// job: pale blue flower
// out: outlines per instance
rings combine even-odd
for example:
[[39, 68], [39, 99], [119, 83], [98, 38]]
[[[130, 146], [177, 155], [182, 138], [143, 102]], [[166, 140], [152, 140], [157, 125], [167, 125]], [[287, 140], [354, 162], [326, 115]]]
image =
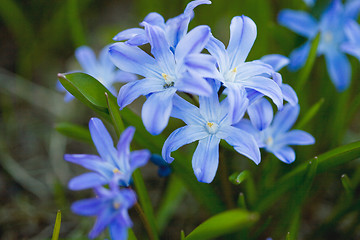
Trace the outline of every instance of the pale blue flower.
[[92, 172], [83, 174], [72, 179], [69, 183], [69, 188], [73, 190], [79, 190], [98, 186], [109, 183], [115, 176], [118, 181], [118, 185], [127, 186], [130, 184], [132, 174], [135, 169], [144, 165], [147, 163], [151, 155], [148, 150], [141, 150], [130, 152], [130, 145], [135, 129], [134, 127], [128, 127], [122, 134], [116, 148], [114, 146], [113, 140], [100, 119], [92, 118], [89, 123], [89, 128], [93, 142], [100, 156], [84, 154], [65, 154], [63, 158], [67, 161], [78, 164], [88, 169], [94, 171]]
[[[109, 46], [104, 47], [100, 53], [98, 60], [95, 54], [91, 48], [87, 46], [82, 46], [77, 48], [75, 52], [75, 56], [77, 60], [80, 64], [82, 68], [84, 73], [90, 75], [99, 81], [103, 85], [112, 93], [116, 96], [117, 92], [113, 85], [114, 83], [119, 82], [128, 82], [133, 81], [137, 79], [136, 75], [116, 69], [115, 65], [110, 61], [108, 50]], [[66, 91], [65, 101], [71, 101], [74, 97], [63, 87], [58, 80], [57, 89], [60, 91]]]
[[[185, 9], [184, 13], [176, 17], [169, 19], [165, 22], [164, 18], [159, 14], [155, 12], [148, 14], [140, 25], [140, 26], [144, 27], [146, 23], [159, 27], [164, 30], [166, 38], [172, 50], [175, 49], [182, 37], [184, 37], [188, 30], [189, 21], [190, 22], [194, 15], [194, 8], [200, 5], [205, 4], [211, 4], [211, 1], [207, 0], [196, 0], [190, 2]], [[132, 28], [123, 31], [117, 34], [112, 40], [119, 41], [126, 40], [126, 43], [130, 45], [137, 46], [145, 44], [150, 41], [144, 29], [140, 28]]]
[[[209, 95], [212, 91], [211, 87], [205, 78], [213, 75], [215, 68], [215, 59], [209, 55], [200, 53], [203, 49], [211, 34], [209, 26], [198, 26], [185, 35], [179, 42], [173, 52], [166, 38], [164, 30], [156, 26], [145, 23], [145, 30], [151, 46], [151, 52], [154, 57], [149, 55], [138, 47], [129, 45], [122, 42], [113, 44], [110, 48], [111, 59], [116, 66], [123, 70], [143, 76], [144, 78], [137, 81], [130, 82], [121, 88], [118, 96], [118, 102], [120, 110], [142, 95], [148, 96], [143, 106], [141, 115], [144, 125], [149, 132], [154, 135], [161, 133], [168, 123], [172, 107], [172, 99], [177, 90], [198, 95]], [[197, 67], [201, 66], [202, 71], [196, 71], [187, 65], [188, 62], [197, 62]]]
[[342, 49], [342, 45], [348, 41], [349, 36], [345, 33], [345, 29], [348, 29], [353, 19], [357, 18], [360, 8], [360, 1], [348, 1], [344, 6], [340, 0], [333, 0], [328, 8], [323, 13], [319, 21], [319, 22], [309, 14], [305, 12], [286, 9], [281, 11], [278, 17], [279, 23], [304, 37], [309, 39], [305, 44], [294, 50], [290, 55], [290, 61], [289, 69], [294, 71], [299, 69], [304, 66], [309, 54], [311, 43], [316, 35], [320, 33], [320, 40], [317, 52], [318, 55], [324, 55], [327, 65], [327, 69], [331, 79], [338, 91], [342, 91], [348, 88], [351, 78], [351, 67], [349, 61], [343, 52], [349, 52]]
[[256, 38], [257, 32], [255, 23], [249, 18], [245, 16], [237, 16], [232, 19], [230, 26], [230, 40], [227, 48], [226, 49], [223, 43], [215, 38], [211, 37], [206, 47], [210, 54], [216, 58], [218, 66], [218, 72], [212, 77], [222, 82], [223, 86], [227, 87], [227, 92], [229, 100], [230, 113], [234, 122], [241, 120], [241, 112], [238, 108], [244, 101], [248, 101], [244, 92], [248, 90], [252, 90], [251, 95], [255, 93], [260, 93], [272, 99], [277, 106], [281, 109], [283, 102], [283, 97], [282, 92], [278, 84], [279, 80], [275, 79], [271, 79], [271, 77], [279, 77], [280, 74], [273, 74], [274, 70], [271, 66], [260, 61], [245, 62]]
[[355, 57], [360, 61], [360, 25], [355, 21], [349, 21], [344, 30], [345, 30], [345, 34], [347, 38], [347, 41], [342, 44], [341, 47], [342, 51], [351, 55]]
[[251, 120], [243, 119], [235, 126], [249, 133], [254, 136], [260, 148], [265, 148], [265, 150], [272, 153], [280, 160], [286, 163], [292, 163], [295, 159], [295, 151], [288, 145], [307, 145], [315, 143], [315, 139], [307, 132], [300, 130], [293, 130], [289, 131], [295, 122], [298, 116], [300, 110], [299, 105], [291, 106], [290, 104], [286, 104], [282, 110], [278, 112], [273, 119], [273, 110], [271, 104], [264, 98], [262, 98], [253, 103], [248, 109], [248, 114]]
[[116, 183], [112, 182], [110, 184], [110, 190], [102, 187], [98, 187], [94, 189], [96, 193], [96, 198], [86, 199], [78, 201], [72, 204], [71, 209], [74, 212], [80, 215], [89, 216], [98, 216], [95, 224], [89, 234], [89, 238], [93, 239], [99, 235], [107, 226], [109, 228], [111, 239], [116, 240], [126, 240], [128, 235], [128, 228], [132, 228], [132, 222], [127, 211], [136, 203], [136, 196], [134, 191], [130, 189], [120, 189]]
[[[252, 160], [257, 164], [261, 162], [259, 149], [253, 137], [246, 132], [232, 126], [232, 122], [228, 114], [228, 103], [226, 99], [219, 103], [217, 92], [219, 86], [214, 85], [214, 90], [210, 97], [199, 97], [200, 109], [180, 97], [176, 95], [174, 98], [174, 104], [172, 116], [183, 120], [187, 125], [172, 132], [165, 142], [162, 151], [163, 158], [170, 164], [174, 159], [171, 155], [172, 152], [185, 145], [195, 141], [199, 141], [198, 145], [193, 155], [192, 162], [192, 166], [197, 179], [201, 182], [210, 183], [215, 176], [219, 161], [219, 144], [221, 139], [227, 141], [236, 151]], [[242, 110], [242, 116], [245, 112], [247, 104], [244, 101], [241, 106], [237, 106]]]

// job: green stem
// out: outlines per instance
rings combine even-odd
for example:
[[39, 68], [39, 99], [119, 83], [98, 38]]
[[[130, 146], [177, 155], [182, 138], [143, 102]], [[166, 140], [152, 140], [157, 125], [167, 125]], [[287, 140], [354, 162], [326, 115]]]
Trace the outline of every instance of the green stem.
[[144, 213], [144, 212], [138, 202], [136, 202], [135, 207], [136, 210], [140, 218], [143, 223], [146, 230], [149, 238], [151, 240], [155, 240], [154, 235], [152, 231], [151, 225], [150, 225], [146, 216]]
[[233, 198], [232, 191], [231, 187], [230, 182], [228, 179], [228, 171], [226, 162], [223, 154], [221, 154], [222, 158], [223, 159], [219, 159], [219, 169], [221, 185], [223, 190], [225, 201], [226, 204], [228, 209], [232, 209], [236, 206]]

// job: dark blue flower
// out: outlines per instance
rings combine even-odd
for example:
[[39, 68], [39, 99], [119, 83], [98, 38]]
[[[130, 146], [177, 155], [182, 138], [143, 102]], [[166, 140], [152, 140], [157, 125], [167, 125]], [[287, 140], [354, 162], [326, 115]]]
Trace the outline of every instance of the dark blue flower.
[[307, 145], [315, 143], [315, 139], [307, 132], [300, 130], [293, 130], [289, 131], [295, 122], [298, 116], [300, 110], [299, 105], [291, 106], [290, 104], [286, 104], [282, 110], [277, 113], [273, 120], [273, 110], [271, 105], [265, 98], [261, 98], [248, 107], [248, 114], [251, 121], [243, 119], [235, 126], [249, 133], [254, 136], [260, 148], [265, 148], [265, 150], [272, 153], [280, 160], [286, 163], [292, 163], [295, 159], [295, 151], [288, 145]]
[[317, 33], [320, 33], [320, 40], [317, 51], [318, 55], [324, 55], [327, 65], [327, 69], [331, 79], [338, 91], [342, 91], [348, 88], [351, 78], [351, 66], [344, 52], [357, 55], [347, 47], [343, 48], [342, 45], [350, 40], [354, 33], [346, 34], [347, 29], [352, 28], [351, 24], [357, 24], [353, 20], [357, 18], [360, 8], [360, 1], [348, 1], [344, 6], [340, 0], [333, 0], [328, 8], [323, 13], [319, 21], [319, 22], [309, 14], [305, 12], [286, 9], [281, 11], [278, 17], [278, 20], [280, 24], [292, 30], [302, 36], [309, 39], [305, 44], [294, 50], [290, 55], [290, 61], [289, 69], [294, 71], [299, 69], [306, 63], [312, 42]]
[[130, 189], [119, 189], [116, 183], [112, 182], [110, 185], [110, 189], [106, 189], [102, 187], [95, 188], [96, 198], [86, 199], [78, 201], [72, 204], [71, 209], [76, 214], [87, 216], [98, 216], [95, 224], [89, 234], [89, 238], [93, 239], [99, 235], [108, 226], [112, 240], [126, 240], [127, 236], [128, 228], [132, 227], [132, 222], [128, 214], [128, 209], [132, 207], [136, 202], [136, 196], [134, 191]]
[[155, 154], [153, 154], [150, 159], [151, 163], [152, 162], [159, 167], [158, 170], [158, 175], [161, 177], [165, 177], [169, 176], [172, 172], [172, 170], [169, 163], [168, 163], [163, 159], [161, 155]]
[[100, 156], [84, 154], [65, 154], [64, 159], [77, 164], [95, 172], [86, 173], [72, 179], [69, 183], [69, 188], [73, 190], [79, 190], [107, 184], [115, 177], [120, 185], [127, 186], [130, 184], [131, 176], [135, 169], [144, 165], [148, 162], [151, 154], [148, 150], [141, 150], [130, 152], [130, 145], [135, 129], [134, 127], [128, 127], [122, 134], [116, 148], [114, 147], [113, 140], [100, 119], [92, 118], [89, 123], [89, 127], [92, 139], [97, 149]]
[[[172, 116], [183, 120], [187, 125], [172, 132], [164, 144], [162, 151], [162, 156], [169, 164], [175, 159], [171, 157], [171, 153], [182, 146], [198, 140], [199, 142], [192, 159], [192, 164], [195, 175], [200, 182], [210, 183], [215, 176], [219, 160], [219, 144], [221, 139], [227, 141], [236, 151], [253, 160], [256, 164], [260, 164], [260, 154], [259, 149], [253, 137], [246, 132], [232, 126], [232, 122], [229, 113], [227, 98], [219, 103], [217, 92], [219, 85], [214, 84], [214, 90], [210, 97], [199, 97], [200, 109], [176, 95], [174, 98], [174, 104]], [[244, 115], [247, 105], [245, 101], [238, 107], [242, 111], [241, 115]]]

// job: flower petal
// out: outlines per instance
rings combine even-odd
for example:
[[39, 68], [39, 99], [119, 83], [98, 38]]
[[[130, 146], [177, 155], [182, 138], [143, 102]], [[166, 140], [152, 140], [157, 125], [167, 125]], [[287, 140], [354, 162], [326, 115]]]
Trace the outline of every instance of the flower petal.
[[346, 1], [345, 7], [345, 11], [344, 15], [348, 18], [351, 18], [355, 20], [357, 19], [360, 9], [360, 1], [355, 0], [353, 1]]
[[292, 163], [295, 159], [295, 154], [294, 150], [290, 147], [286, 147], [288, 146], [284, 147], [283, 147], [275, 151], [272, 151], [272, 152], [277, 158], [283, 162], [288, 164]]
[[260, 151], [258, 146], [253, 136], [246, 132], [238, 128], [236, 128], [232, 126], [225, 126], [220, 128], [216, 135], [218, 137], [225, 140], [227, 142], [232, 146], [233, 146], [236, 151], [252, 160], [257, 164], [259, 164], [261, 160]]
[[115, 65], [121, 70], [133, 73], [138, 74], [145, 77], [152, 76], [159, 76], [158, 68], [156, 68], [156, 60], [139, 48], [134, 46], [130, 46], [122, 42], [111, 45], [109, 49], [110, 57]]
[[115, 75], [115, 81], [118, 82], [127, 82], [125, 83], [129, 82], [134, 81], [138, 79], [136, 75], [132, 73], [127, 72], [119, 70], [118, 70]]
[[149, 150], [136, 150], [138, 151], [133, 151], [130, 156], [130, 171], [132, 172], [136, 169], [145, 165], [146, 165], [149, 160], [151, 156], [151, 154]]
[[104, 176], [104, 177], [108, 176], [112, 176], [112, 171], [114, 167], [114, 166], [111, 162], [107, 162], [99, 157], [95, 155], [79, 154], [65, 154], [64, 157], [65, 160], [79, 165], [84, 166], [83, 167], [96, 172]]
[[205, 120], [201, 117], [199, 108], [198, 108], [192, 104], [182, 98], [176, 94], [175, 95], [173, 99], [173, 107], [171, 115], [173, 117], [180, 119], [189, 125], [201, 125], [205, 124]]
[[172, 108], [172, 99], [176, 91], [177, 90], [172, 87], [163, 91], [154, 93], [150, 95], [144, 104], [142, 108], [141, 116], [145, 127], [151, 134], [156, 135], [160, 134], [167, 125], [168, 123]]
[[[143, 21], [148, 23], [152, 25], [159, 26], [157, 27], [165, 28], [165, 21], [161, 14], [155, 12], [151, 12], [145, 17]], [[139, 24], [142, 25], [143, 27], [143, 24]]]
[[299, 11], [287, 9], [285, 9], [280, 12], [278, 16], [278, 20], [279, 24], [284, 26], [288, 28], [298, 34], [305, 37], [310, 38], [310, 39], [314, 37], [318, 30], [318, 24], [315, 18], [314, 18], [309, 14], [303, 11]]
[[271, 105], [265, 98], [262, 98], [251, 104], [248, 108], [248, 114], [253, 125], [255, 127], [260, 131], [264, 130], [265, 129], [271, 124], [273, 117], [273, 109]]
[[107, 203], [103, 200], [105, 199], [97, 198], [93, 198], [89, 199], [86, 199], [74, 202], [71, 206], [71, 210], [75, 213], [80, 215], [89, 216], [97, 215], [106, 204]]
[[103, 209], [103, 211], [99, 214], [93, 227], [89, 234], [89, 238], [93, 239], [94, 238], [98, 236], [109, 224], [113, 220], [117, 213], [113, 210], [112, 206], [107, 206], [107, 207]]
[[145, 34], [145, 33], [144, 29], [138, 28], [131, 28], [120, 32], [112, 39], [115, 41], [121, 41], [130, 39], [140, 34]]
[[162, 91], [164, 90], [163, 86], [163, 82], [157, 79], [149, 78], [139, 80], [130, 82], [120, 88], [119, 95], [118, 94], [117, 102], [120, 107], [120, 109], [122, 109], [132, 102], [137, 98], [142, 95], [146, 95], [152, 93]]
[[85, 173], [81, 175], [77, 176], [73, 178], [69, 181], [68, 186], [69, 189], [74, 191], [86, 189], [95, 187], [100, 186], [106, 184], [110, 181], [110, 178], [107, 179], [99, 174], [91, 172], [89, 173]]
[[286, 84], [282, 84], [281, 87], [282, 92], [283, 94], [284, 100], [285, 100], [293, 106], [297, 104], [298, 102], [298, 98], [296, 93], [292, 87], [290, 85]]
[[220, 139], [213, 135], [209, 135], [209, 136], [203, 139], [199, 140], [199, 143], [194, 153], [192, 160], [192, 166], [195, 174], [199, 182], [210, 183], [214, 178], [218, 167], [219, 161], [219, 147]]
[[209, 95], [211, 96], [199, 96], [200, 114], [206, 119], [204, 120], [212, 122], [214, 121], [218, 121], [218, 117], [220, 116], [221, 112], [219, 111], [220, 107], [218, 95], [217, 93], [219, 85], [213, 80], [214, 81], [210, 81], [213, 90], [212, 94]]
[[236, 67], [240, 64], [244, 62], [248, 55], [253, 45], [256, 38], [257, 32], [256, 25], [249, 17], [243, 16], [237, 16], [232, 19], [230, 26], [230, 39], [229, 44], [227, 48], [227, 51], [229, 55], [230, 61], [230, 70]]
[[240, 121], [244, 115], [248, 107], [249, 101], [247, 98], [247, 94], [244, 88], [244, 87], [239, 84], [233, 83], [227, 83], [226, 85], [228, 89], [228, 98], [229, 106], [228, 110], [229, 112], [229, 116], [231, 120], [231, 123], [236, 123]]
[[128, 172], [130, 169], [129, 156], [130, 158], [130, 144], [133, 138], [133, 136], [135, 132], [135, 128], [132, 126], [130, 126], [123, 131], [117, 144], [117, 160], [116, 162], [119, 167], [119, 170], [123, 172]]
[[342, 53], [339, 51], [331, 51], [325, 55], [327, 69], [331, 79], [338, 91], [343, 91], [349, 87], [351, 79], [351, 67], [349, 61], [346, 56], [346, 55]]
[[75, 56], [78, 61], [85, 72], [91, 75], [93, 75], [96, 70], [97, 68], [98, 70], [98, 65], [97, 60], [95, 54], [91, 48], [86, 46], [80, 46], [82, 47], [78, 47], [75, 52]]
[[192, 94], [203, 96], [208, 96], [212, 93], [212, 89], [211, 86], [205, 78], [195, 71], [188, 71], [184, 73], [183, 73], [182, 77], [178, 79], [175, 83], [174, 87], [178, 89], [180, 91]]
[[117, 157], [116, 150], [112, 139], [109, 133], [100, 119], [96, 118], [91, 118], [89, 122], [89, 128], [91, 135], [93, 141], [95, 145], [98, 152], [103, 160], [108, 163], [116, 165], [115, 164], [114, 160], [115, 161]]
[[272, 123], [271, 127], [276, 134], [285, 132], [289, 130], [293, 125], [297, 119], [300, 109], [299, 105], [291, 106], [290, 104], [286, 104], [283, 109], [276, 114]]
[[164, 30], [157, 26], [151, 25], [147, 23], [144, 23], [146, 33], [150, 43], [151, 47], [151, 52], [153, 56], [154, 56], [162, 71], [163, 71], [167, 74], [171, 74], [175, 71], [174, 67], [175, 65], [175, 61], [174, 56], [170, 49], [170, 45], [168, 43], [166, 39]]
[[171, 152], [175, 151], [182, 146], [203, 138], [207, 137], [209, 135], [206, 131], [204, 126], [194, 125], [188, 125], [175, 130], [170, 135], [166, 140], [162, 149], [162, 156], [165, 161], [169, 163], [171, 163], [174, 159], [175, 158], [171, 157]]
[[211, 36], [205, 48], [206, 48], [213, 57], [215, 57], [219, 66], [219, 68], [221, 72], [225, 72], [229, 70], [229, 59], [228, 54], [223, 43], [217, 39], [215, 37]]
[[190, 71], [194, 71], [198, 73], [201, 76], [207, 78], [219, 78], [221, 77], [216, 67], [216, 59], [210, 55], [206, 54], [191, 54], [186, 57], [185, 58], [184, 62], [187, 67], [188, 67]]
[[310, 145], [315, 143], [315, 141], [314, 137], [310, 134], [304, 131], [300, 130], [291, 130], [283, 135], [277, 139], [277, 144], [288, 145]]
[[177, 64], [181, 64], [186, 56], [190, 54], [196, 53], [200, 53], [204, 48], [208, 41], [211, 35], [211, 31], [209, 27], [204, 25], [197, 27], [193, 29], [181, 39], [177, 46], [175, 50], [175, 57]]
[[256, 90], [257, 91], [272, 99], [275, 104], [278, 108], [279, 109], [281, 109], [283, 105], [283, 95], [280, 88], [276, 82], [271, 79], [265, 77], [259, 76], [258, 77], [254, 77], [249, 79], [250, 80], [241, 81], [241, 83], [244, 87]]
[[233, 125], [233, 126], [242, 130], [248, 133], [253, 136], [257, 143], [260, 149], [261, 148], [265, 146], [263, 142], [262, 141], [260, 134], [261, 134], [259, 130], [254, 127], [250, 120], [246, 119], [242, 119], [239, 123]]
[[278, 54], [271, 54], [263, 56], [260, 60], [261, 61], [272, 66], [275, 71], [278, 71], [284, 67], [289, 64], [290, 60], [286, 57], [282, 55]]
[[120, 221], [116, 218], [110, 223], [109, 228], [110, 235], [112, 240], [123, 240], [128, 239], [128, 227], [126, 226]]
[[311, 47], [311, 43], [312, 42], [308, 41], [307, 42], [299, 47], [292, 51], [289, 57], [290, 59], [290, 63], [288, 67], [290, 71], [296, 71], [304, 66], [305, 63], [308, 57], [309, 52]]

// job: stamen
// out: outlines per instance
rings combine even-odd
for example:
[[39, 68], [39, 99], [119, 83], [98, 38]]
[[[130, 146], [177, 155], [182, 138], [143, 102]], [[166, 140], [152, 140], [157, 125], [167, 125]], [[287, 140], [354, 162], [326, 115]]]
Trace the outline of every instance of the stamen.
[[115, 209], [119, 209], [120, 207], [120, 203], [116, 202], [115, 203], [114, 201], [113, 206]]
[[118, 174], [122, 172], [117, 168], [114, 168], [113, 171], [114, 174]]

